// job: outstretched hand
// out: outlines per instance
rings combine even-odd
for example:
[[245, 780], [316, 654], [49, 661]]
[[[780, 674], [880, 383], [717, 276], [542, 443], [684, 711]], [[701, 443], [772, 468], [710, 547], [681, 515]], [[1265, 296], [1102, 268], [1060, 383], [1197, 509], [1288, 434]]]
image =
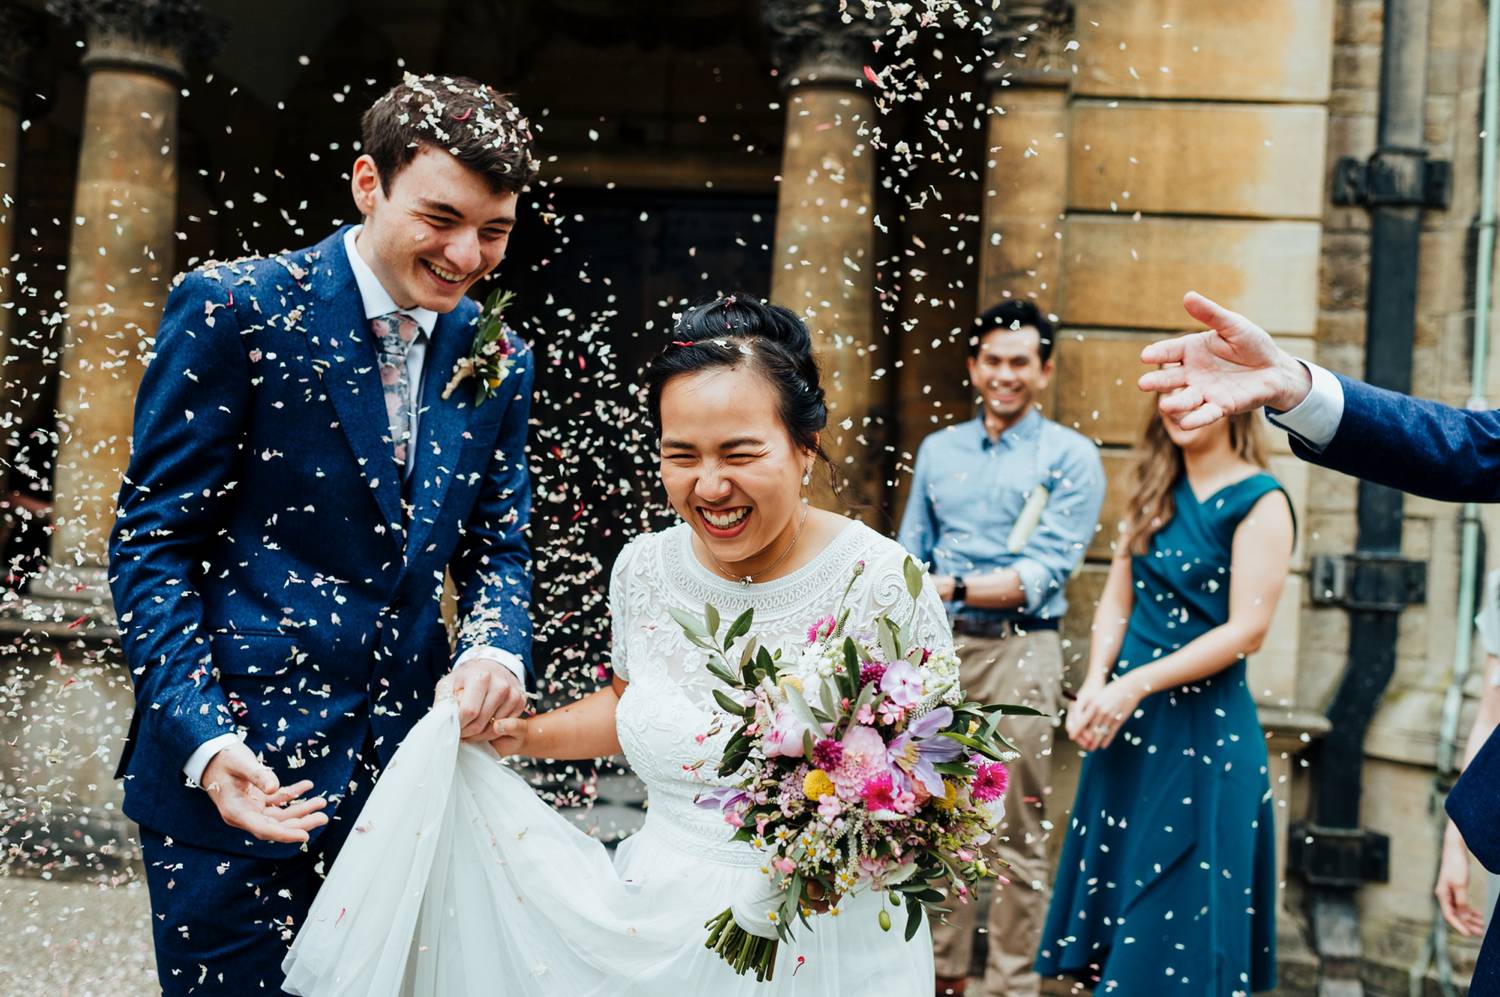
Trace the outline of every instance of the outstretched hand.
[[225, 823], [266, 842], [299, 843], [309, 841], [311, 831], [327, 823], [328, 817], [321, 812], [326, 805], [325, 798], [298, 799], [314, 787], [309, 779], [282, 788], [275, 773], [261, 762], [250, 749], [241, 743], [227, 747], [217, 753], [205, 768], [201, 783]]
[[1164, 414], [1173, 415], [1184, 430], [1207, 426], [1227, 416], [1266, 406], [1283, 411], [1293, 408], [1305, 398], [1311, 386], [1310, 375], [1302, 364], [1278, 347], [1270, 335], [1248, 319], [1195, 292], [1187, 292], [1182, 303], [1192, 317], [1207, 326], [1208, 330], [1150, 344], [1141, 354], [1142, 363], [1168, 366], [1143, 375], [1138, 382], [1143, 391], [1169, 393], [1160, 406]]

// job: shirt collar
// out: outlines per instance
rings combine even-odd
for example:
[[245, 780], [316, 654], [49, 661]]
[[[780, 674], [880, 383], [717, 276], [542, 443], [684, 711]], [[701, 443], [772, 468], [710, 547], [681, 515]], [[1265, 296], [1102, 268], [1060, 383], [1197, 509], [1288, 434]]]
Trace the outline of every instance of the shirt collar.
[[1032, 406], [1023, 418], [1001, 434], [999, 440], [993, 440], [986, 429], [983, 412], [979, 413], [972, 422], [976, 429], [979, 437], [981, 448], [986, 449], [997, 446], [1008, 448], [1029, 441], [1039, 431], [1043, 417], [1036, 408]]
[[363, 226], [357, 225], [350, 228], [344, 235], [344, 247], [362, 300], [366, 319], [371, 319], [399, 311], [413, 319], [426, 334], [432, 335], [438, 317], [435, 311], [423, 308], [400, 308], [358, 251], [356, 240]]

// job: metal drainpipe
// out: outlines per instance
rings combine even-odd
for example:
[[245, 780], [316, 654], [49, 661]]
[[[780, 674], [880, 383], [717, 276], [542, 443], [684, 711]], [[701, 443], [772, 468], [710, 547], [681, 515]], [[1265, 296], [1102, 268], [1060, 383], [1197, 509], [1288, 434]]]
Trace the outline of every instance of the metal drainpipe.
[[[1475, 294], [1470, 396], [1466, 406], [1472, 410], [1488, 409], [1486, 390], [1496, 226], [1497, 149], [1500, 145], [1500, 39], [1500, 3], [1492, 2], [1488, 5], [1482, 129], [1481, 196], [1475, 269]], [[1463, 693], [1472, 660], [1473, 613], [1482, 530], [1477, 503], [1465, 503], [1460, 518], [1462, 526], [1460, 574], [1453, 669], [1443, 702], [1432, 805], [1440, 853], [1447, 822], [1443, 804], [1456, 772], [1456, 748]], [[1434, 899], [1433, 908], [1434, 925], [1429, 939], [1409, 975], [1409, 993], [1414, 997], [1421, 993], [1422, 979], [1430, 962], [1436, 962], [1440, 991], [1447, 997], [1455, 994], [1448, 948], [1449, 930]]]
[[[1314, 771], [1316, 823], [1298, 831], [1309, 854], [1309, 919], [1320, 962], [1320, 996], [1361, 997], [1362, 949], [1355, 894], [1363, 878], [1384, 879], [1384, 839], [1359, 828], [1365, 734], [1395, 668], [1399, 617], [1404, 605], [1418, 598], [1413, 580], [1423, 568], [1401, 560], [1403, 507], [1400, 492], [1362, 480], [1358, 487], [1356, 553], [1345, 561], [1351, 584], [1343, 602], [1351, 616], [1348, 661], [1327, 713], [1332, 729], [1318, 747]], [[1377, 151], [1361, 173], [1359, 198], [1369, 206], [1371, 224], [1365, 379], [1374, 385], [1405, 393], [1411, 386], [1420, 229], [1423, 205], [1431, 202], [1424, 139], [1430, 0], [1385, 0]]]

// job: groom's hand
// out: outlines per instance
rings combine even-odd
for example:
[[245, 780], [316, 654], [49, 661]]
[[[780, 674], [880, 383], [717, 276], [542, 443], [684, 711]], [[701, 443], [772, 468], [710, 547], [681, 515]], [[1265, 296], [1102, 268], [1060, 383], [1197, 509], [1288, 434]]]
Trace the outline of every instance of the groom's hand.
[[274, 772], [259, 761], [249, 748], [240, 742], [218, 752], [204, 769], [202, 787], [209, 795], [224, 822], [265, 841], [291, 843], [308, 842], [311, 831], [327, 823], [328, 817], [320, 811], [326, 806], [325, 798], [298, 799], [312, 788], [314, 783], [306, 780], [283, 788]]
[[1174, 416], [1184, 430], [1210, 425], [1221, 418], [1265, 406], [1285, 412], [1303, 401], [1312, 386], [1308, 369], [1276, 345], [1272, 337], [1252, 321], [1194, 292], [1188, 292], [1182, 303], [1190, 315], [1209, 330], [1153, 343], [1141, 353], [1142, 363], [1171, 366], [1145, 374], [1138, 380], [1141, 390], [1170, 394], [1159, 403], [1162, 413]]
[[445, 681], [451, 683], [452, 693], [458, 703], [462, 739], [490, 741], [495, 736], [498, 721], [520, 715], [526, 704], [525, 690], [515, 673], [503, 664], [488, 658], [473, 658], [458, 666]]

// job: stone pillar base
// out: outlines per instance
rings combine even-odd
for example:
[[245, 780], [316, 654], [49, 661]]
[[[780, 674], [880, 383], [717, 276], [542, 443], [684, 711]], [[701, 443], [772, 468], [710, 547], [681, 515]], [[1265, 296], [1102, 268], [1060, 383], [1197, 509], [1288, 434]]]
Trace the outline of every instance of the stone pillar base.
[[42, 584], [23, 599], [13, 599], [0, 607], [0, 845], [8, 870], [45, 878], [112, 879], [123, 875], [139, 855], [136, 831], [120, 810], [122, 790], [113, 773], [135, 704], [131, 683], [119, 652], [118, 635], [107, 603], [73, 597]]

